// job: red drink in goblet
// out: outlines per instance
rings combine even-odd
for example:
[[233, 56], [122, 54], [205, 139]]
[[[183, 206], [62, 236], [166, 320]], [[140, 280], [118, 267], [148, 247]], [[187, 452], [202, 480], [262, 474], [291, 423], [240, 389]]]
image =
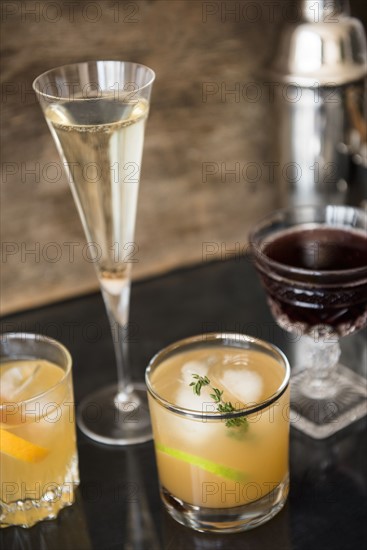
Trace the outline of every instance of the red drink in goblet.
[[367, 321], [367, 214], [358, 208], [338, 206], [303, 207], [275, 212], [258, 224], [250, 238], [255, 265], [267, 294], [270, 307], [277, 322], [283, 329], [305, 335], [308, 369], [293, 379], [293, 391], [292, 405], [300, 420], [294, 425], [314, 437], [327, 437], [366, 413], [365, 402], [366, 393], [365, 380], [337, 363], [340, 353], [339, 338], [363, 328]]

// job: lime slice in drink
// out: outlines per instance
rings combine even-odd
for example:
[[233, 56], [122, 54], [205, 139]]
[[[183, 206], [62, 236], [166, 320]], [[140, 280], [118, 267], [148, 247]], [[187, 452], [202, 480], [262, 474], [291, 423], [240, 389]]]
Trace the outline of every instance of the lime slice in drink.
[[244, 482], [248, 477], [244, 472], [222, 465], [216, 463], [201, 457], [187, 453], [178, 449], [174, 449], [160, 443], [156, 443], [156, 449], [161, 452], [180, 460], [198, 467], [206, 471], [226, 479], [239, 482]]

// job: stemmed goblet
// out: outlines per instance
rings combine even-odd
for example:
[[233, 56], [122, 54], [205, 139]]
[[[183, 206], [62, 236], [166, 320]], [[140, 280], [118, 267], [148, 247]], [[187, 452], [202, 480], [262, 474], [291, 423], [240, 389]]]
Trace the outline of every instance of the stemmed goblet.
[[148, 115], [150, 95], [155, 75], [152, 70], [141, 64], [117, 61], [92, 61], [58, 67], [42, 74], [32, 83], [67, 173], [71, 189], [87, 239], [97, 250], [95, 265], [114, 338], [118, 375], [118, 383], [87, 396], [78, 408], [78, 423], [83, 432], [96, 441], [108, 444], [130, 444], [146, 441], [152, 438], [145, 386], [132, 382], [128, 359], [127, 332], [128, 328], [131, 276], [131, 261], [136, 251], [134, 235], [140, 173], [146, 120]]
[[294, 412], [293, 426], [315, 438], [326, 438], [366, 414], [366, 380], [355, 372], [337, 363], [340, 355], [339, 339], [363, 328], [367, 322], [367, 215], [365, 211], [354, 207], [328, 205], [324, 206], [307, 206], [274, 212], [259, 222], [250, 235], [250, 242], [254, 263], [266, 292], [271, 311], [278, 324], [284, 329], [302, 336], [304, 343], [304, 368], [299, 374], [291, 377], [291, 405]]

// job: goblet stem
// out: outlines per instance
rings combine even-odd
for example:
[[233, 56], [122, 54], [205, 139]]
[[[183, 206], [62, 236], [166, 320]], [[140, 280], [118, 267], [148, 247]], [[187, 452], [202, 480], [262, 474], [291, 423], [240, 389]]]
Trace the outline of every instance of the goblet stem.
[[338, 390], [338, 385], [336, 384], [337, 372], [337, 366], [340, 355], [340, 347], [337, 339], [329, 339], [322, 336], [314, 335], [316, 336], [304, 336], [306, 368], [306, 376], [302, 385], [302, 393], [307, 396], [314, 399], [324, 399], [334, 396]]

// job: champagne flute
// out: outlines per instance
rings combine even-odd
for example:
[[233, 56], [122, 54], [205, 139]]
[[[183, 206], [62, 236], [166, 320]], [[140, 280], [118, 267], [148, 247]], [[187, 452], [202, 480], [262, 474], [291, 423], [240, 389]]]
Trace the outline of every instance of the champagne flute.
[[136, 253], [134, 238], [139, 182], [146, 120], [148, 115], [150, 95], [155, 75], [150, 68], [137, 63], [117, 61], [91, 61], [57, 67], [42, 74], [34, 81], [33, 86], [64, 165], [89, 246], [95, 251], [95, 266], [112, 330], [117, 364], [118, 384], [100, 389], [85, 398], [79, 406], [77, 416], [79, 427], [87, 436], [101, 443], [123, 445], [144, 442], [152, 438], [145, 385], [132, 382], [128, 359], [128, 327], [132, 262]]

